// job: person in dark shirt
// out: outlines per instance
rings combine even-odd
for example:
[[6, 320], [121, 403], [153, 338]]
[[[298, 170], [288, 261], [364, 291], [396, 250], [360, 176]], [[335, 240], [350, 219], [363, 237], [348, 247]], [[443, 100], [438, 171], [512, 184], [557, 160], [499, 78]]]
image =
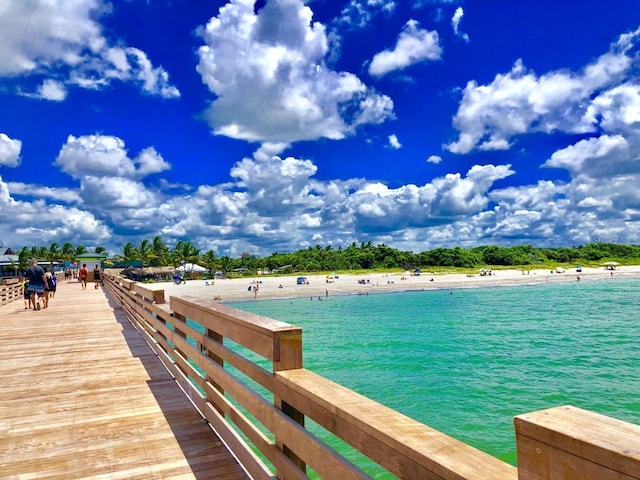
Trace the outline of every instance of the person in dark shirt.
[[[40, 301], [43, 297], [46, 284], [47, 286], [47, 282], [43, 268], [39, 266], [37, 260], [33, 259], [31, 262], [31, 266], [26, 271], [25, 275], [28, 279], [28, 288], [30, 299], [30, 306], [31, 304], [36, 311], [41, 309]], [[39, 300], [36, 303], [36, 294]]]
[[95, 286], [93, 287], [97, 290], [101, 280], [101, 274], [100, 267], [97, 265], [96, 265], [93, 270]]

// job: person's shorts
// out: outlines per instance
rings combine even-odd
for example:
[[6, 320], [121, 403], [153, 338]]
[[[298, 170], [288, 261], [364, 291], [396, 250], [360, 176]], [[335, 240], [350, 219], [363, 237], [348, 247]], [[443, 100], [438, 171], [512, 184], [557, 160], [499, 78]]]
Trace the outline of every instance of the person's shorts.
[[27, 287], [26, 289], [25, 287], [24, 291], [23, 296], [25, 300], [30, 298], [30, 293]]
[[34, 293], [41, 297], [44, 295], [44, 286], [40, 285], [41, 286], [28, 286], [28, 290], [30, 293]]

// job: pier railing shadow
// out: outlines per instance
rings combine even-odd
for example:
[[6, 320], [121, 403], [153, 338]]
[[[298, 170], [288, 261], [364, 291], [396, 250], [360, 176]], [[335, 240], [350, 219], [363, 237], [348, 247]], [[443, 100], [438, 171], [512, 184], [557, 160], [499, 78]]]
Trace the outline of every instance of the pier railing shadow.
[[124, 278], [107, 276], [105, 284], [123, 311], [145, 338], [199, 411], [254, 479], [303, 479], [313, 477], [332, 479], [370, 478], [371, 473], [349, 455], [337, 451], [315, 431], [321, 429], [377, 464], [376, 477], [430, 480], [459, 480], [626, 479], [640, 479], [640, 427], [570, 406], [562, 406], [518, 416], [514, 419], [518, 456], [517, 468], [303, 368], [302, 331], [299, 327], [232, 308], [214, 301], [185, 297], [171, 297], [167, 305], [163, 290], [151, 290]]

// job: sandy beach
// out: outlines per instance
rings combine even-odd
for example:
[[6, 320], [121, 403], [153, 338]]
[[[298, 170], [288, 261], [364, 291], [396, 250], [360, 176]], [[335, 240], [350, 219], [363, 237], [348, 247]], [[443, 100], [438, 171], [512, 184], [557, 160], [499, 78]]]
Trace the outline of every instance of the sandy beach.
[[[640, 266], [622, 266], [611, 272], [602, 267], [596, 268], [582, 268], [582, 272], [576, 272], [575, 268], [560, 274], [549, 270], [504, 270], [492, 271], [490, 275], [482, 276], [478, 273], [473, 275], [459, 274], [434, 274], [426, 272], [416, 276], [405, 273], [372, 273], [364, 275], [341, 274], [333, 278], [328, 278], [324, 275], [305, 275], [308, 283], [299, 285], [296, 281], [298, 275], [274, 277], [270, 276], [260, 276], [231, 279], [201, 280], [188, 280], [184, 283], [177, 285], [172, 282], [162, 282], [144, 285], [151, 290], [165, 290], [165, 298], [172, 296], [189, 296], [211, 300], [232, 301], [257, 300], [274, 298], [323, 297], [334, 295], [361, 294], [415, 290], [451, 289], [508, 286], [546, 283], [551, 282], [569, 282], [636, 277], [640, 276]], [[257, 292], [253, 289], [257, 285]]]

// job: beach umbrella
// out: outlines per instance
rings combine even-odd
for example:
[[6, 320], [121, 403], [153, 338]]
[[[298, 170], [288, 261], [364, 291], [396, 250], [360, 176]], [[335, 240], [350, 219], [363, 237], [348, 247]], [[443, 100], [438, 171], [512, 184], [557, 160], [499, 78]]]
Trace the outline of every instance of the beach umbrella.
[[197, 264], [191, 263], [186, 263], [176, 268], [177, 271], [182, 272], [196, 272], [200, 273], [208, 270], [204, 267]]
[[619, 262], [611, 261], [609, 261], [602, 264], [605, 266], [615, 266], [620, 265]]

